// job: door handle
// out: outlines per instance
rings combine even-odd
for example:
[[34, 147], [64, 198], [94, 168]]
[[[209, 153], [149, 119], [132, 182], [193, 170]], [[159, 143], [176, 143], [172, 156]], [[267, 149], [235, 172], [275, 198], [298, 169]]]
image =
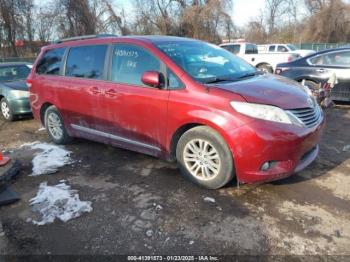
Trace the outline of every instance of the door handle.
[[107, 90], [105, 93], [105, 95], [110, 97], [114, 97], [118, 95], [118, 92], [114, 89], [109, 89], [111, 90]]
[[98, 88], [96, 87], [92, 87], [91, 86], [90, 91], [93, 95], [96, 95], [101, 94], [101, 90]]
[[326, 72], [325, 71], [325, 69], [317, 69], [316, 71], [320, 73]]

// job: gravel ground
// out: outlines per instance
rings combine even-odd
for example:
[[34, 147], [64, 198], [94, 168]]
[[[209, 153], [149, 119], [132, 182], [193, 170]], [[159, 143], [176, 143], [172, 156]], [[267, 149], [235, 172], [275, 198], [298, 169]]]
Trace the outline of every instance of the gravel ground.
[[[350, 107], [342, 106], [327, 111], [327, 126], [320, 147], [320, 154], [317, 160], [304, 171], [278, 182], [252, 185], [243, 185], [238, 189], [234, 182], [223, 189], [211, 191], [200, 188], [190, 183], [181, 176], [175, 165], [144, 155], [84, 140], [76, 140], [65, 148], [72, 152], [73, 163], [60, 168], [58, 172], [51, 175], [29, 176], [32, 172], [32, 162], [34, 151], [29, 148], [19, 148], [22, 144], [36, 141], [49, 142], [45, 130], [39, 130], [40, 124], [34, 120], [28, 119], [7, 123], [0, 120], [0, 148], [13, 152], [23, 164], [23, 170], [12, 183], [12, 189], [21, 195], [22, 200], [14, 204], [0, 208], [0, 254], [50, 254], [54, 255], [71, 254], [77, 255], [88, 254], [145, 254], [240, 255], [350, 255], [350, 148], [345, 146], [350, 144]], [[29, 221], [39, 215], [31, 209], [28, 201], [37, 194], [40, 183], [47, 181], [48, 185], [57, 185], [63, 178], [72, 188], [78, 190], [81, 201], [91, 201], [93, 210], [67, 222], [58, 221], [42, 226], [35, 225]]]

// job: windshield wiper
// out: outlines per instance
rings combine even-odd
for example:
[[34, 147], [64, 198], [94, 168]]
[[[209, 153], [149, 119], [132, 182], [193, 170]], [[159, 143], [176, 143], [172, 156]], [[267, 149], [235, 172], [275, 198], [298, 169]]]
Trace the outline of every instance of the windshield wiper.
[[205, 80], [205, 84], [209, 84], [222, 82], [231, 81], [236, 81], [236, 80], [232, 78], [222, 77], [214, 77], [210, 79], [206, 81]]

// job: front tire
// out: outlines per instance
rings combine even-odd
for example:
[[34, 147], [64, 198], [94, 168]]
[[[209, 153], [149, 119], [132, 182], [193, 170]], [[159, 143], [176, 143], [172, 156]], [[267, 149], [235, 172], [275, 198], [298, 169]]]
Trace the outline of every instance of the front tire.
[[63, 119], [60, 113], [56, 107], [55, 106], [51, 106], [46, 110], [45, 115], [45, 126], [48, 133], [52, 141], [57, 144], [65, 144], [69, 143], [72, 139], [68, 134], [64, 125]]
[[15, 116], [14, 116], [11, 108], [6, 98], [2, 98], [0, 102], [0, 107], [2, 115], [5, 120], [10, 122], [15, 120]]
[[176, 152], [177, 162], [182, 174], [193, 182], [208, 189], [217, 189], [222, 187], [232, 180], [235, 174], [232, 155], [224, 139], [214, 130], [205, 126], [199, 126], [189, 130], [182, 135], [177, 145]]
[[273, 69], [270, 65], [266, 64], [262, 64], [258, 66], [257, 65], [258, 70], [259, 70], [266, 73], [273, 73]]

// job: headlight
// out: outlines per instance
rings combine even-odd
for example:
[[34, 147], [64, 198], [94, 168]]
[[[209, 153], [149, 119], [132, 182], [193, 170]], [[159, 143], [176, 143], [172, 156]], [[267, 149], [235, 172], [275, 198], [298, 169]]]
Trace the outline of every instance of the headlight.
[[238, 112], [251, 117], [265, 120], [270, 121], [289, 124], [303, 125], [297, 118], [278, 107], [269, 105], [249, 103], [245, 102], [236, 102], [234, 101], [230, 103], [233, 108]]
[[23, 98], [29, 98], [29, 91], [19, 90], [11, 90], [11, 95], [18, 99]]

